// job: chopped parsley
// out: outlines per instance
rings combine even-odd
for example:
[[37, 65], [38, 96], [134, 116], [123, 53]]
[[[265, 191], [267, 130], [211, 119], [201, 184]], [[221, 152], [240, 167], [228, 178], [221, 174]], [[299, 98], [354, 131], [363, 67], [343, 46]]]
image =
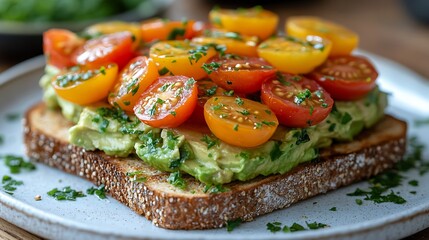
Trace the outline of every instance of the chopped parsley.
[[218, 70], [220, 68], [221, 64], [217, 62], [213, 62], [209, 63], [204, 63], [201, 68], [206, 72], [208, 73], [206, 74], [210, 74], [214, 71]]
[[237, 124], [235, 124], [233, 128], [234, 131], [238, 131], [238, 129], [239, 125]]
[[[173, 28], [169, 34], [168, 33], [167, 40], [174, 40], [178, 38], [179, 37], [183, 37], [185, 34], [186, 30], [183, 28]], [[186, 25], [185, 23], [184, 25]]]
[[342, 116], [340, 122], [341, 124], [345, 124], [349, 123], [352, 119], [351, 115], [349, 113], [345, 112]]
[[169, 183], [174, 186], [181, 189], [185, 189], [186, 187], [186, 183], [184, 179], [182, 177], [180, 171], [175, 171], [177, 172], [172, 172], [169, 176], [167, 180], [168, 182]]
[[310, 140], [310, 138], [307, 132], [307, 129], [304, 128], [304, 129], [299, 130], [294, 134], [293, 135], [297, 140], [295, 144], [298, 145], [302, 144], [303, 143], [309, 142]]
[[269, 230], [269, 231], [274, 233], [275, 232], [281, 231], [282, 228], [281, 227], [282, 223], [278, 222], [270, 222], [266, 224], [267, 230]]
[[4, 139], [3, 135], [0, 135], [0, 145], [3, 145], [4, 143]]
[[10, 113], [6, 115], [6, 120], [9, 121], [15, 121], [19, 119], [20, 119], [21, 115], [18, 113]]
[[215, 138], [213, 138], [207, 135], [203, 135], [203, 138], [201, 140], [207, 144], [207, 149], [209, 149], [219, 144], [219, 140]]
[[234, 32], [227, 32], [223, 35], [227, 38], [236, 40], [243, 41], [243, 40], [242, 36], [238, 33]]
[[102, 184], [97, 188], [98, 187], [92, 187], [86, 190], [86, 193], [90, 195], [94, 195], [98, 197], [100, 199], [105, 199], [107, 198], [105, 194], [105, 186], [106, 185]]
[[239, 217], [238, 219], [227, 221], [226, 225], [228, 233], [229, 232], [231, 232], [232, 231], [242, 223], [242, 219], [240, 218]]
[[279, 71], [277, 71], [276, 74], [277, 79], [282, 85], [286, 86], [290, 86], [292, 84], [288, 82], [287, 82], [283, 74]]
[[299, 92], [295, 95], [294, 99], [294, 103], [298, 105], [299, 105], [305, 101], [306, 99], [310, 99], [312, 95], [311, 91], [309, 89], [305, 89], [305, 90]]
[[194, 49], [189, 50], [188, 53], [189, 54], [188, 58], [190, 62], [191, 66], [193, 63], [197, 63], [202, 57], [207, 55], [207, 52], [211, 46], [212, 48], [213, 46], [209, 44], [205, 44], [207, 45], [198, 46]]
[[241, 97], [236, 97], [238, 98], [235, 98], [235, 101], [237, 105], [242, 106], [244, 103], [243, 99], [239, 98]]
[[195, 78], [190, 78], [186, 81], [184, 89], [185, 88], [187, 90], [193, 89], [192, 88], [196, 82], [194, 79]]
[[329, 225], [322, 223], [316, 222], [310, 223], [306, 222], [306, 225], [310, 228], [308, 229], [314, 230], [327, 227]]
[[169, 69], [164, 66], [164, 67], [162, 68], [158, 71], [159, 75], [162, 75], [160, 76], [165, 75], [170, 72]]
[[358, 205], [362, 205], [363, 203], [362, 199], [355, 199], [356, 204]]
[[3, 156], [0, 156], [1, 159], [4, 159], [5, 163], [6, 166], [9, 167], [10, 173], [15, 174], [17, 174], [21, 172], [22, 170], [31, 171], [36, 169], [36, 167], [32, 162], [26, 161], [25, 161], [23, 157], [14, 155], [7, 155]]
[[5, 193], [6, 192], [8, 194], [13, 195], [13, 193], [17, 188], [17, 186], [23, 185], [23, 181], [16, 180], [11, 177], [7, 175], [4, 175], [2, 178], [2, 187]]
[[205, 91], [206, 95], [210, 97], [211, 96], [215, 95], [218, 88], [218, 86], [214, 85], [216, 86], [213, 86]]
[[276, 141], [274, 144], [274, 145], [271, 151], [270, 150], [270, 155], [271, 161], [274, 161], [280, 158], [283, 153], [280, 148], [280, 143]]
[[224, 187], [220, 184], [216, 184], [218, 185], [206, 185], [204, 189], [203, 190], [204, 193], [216, 194], [228, 191], [228, 189]]
[[146, 177], [142, 176], [143, 172], [141, 171], [135, 171], [133, 172], [128, 172], [127, 171], [126, 176], [133, 178], [131, 180], [134, 182], [145, 182], [147, 180]]
[[332, 211], [337, 211], [337, 208], [335, 207], [333, 207], [328, 210]]
[[77, 191], [73, 189], [69, 186], [67, 186], [60, 190], [57, 188], [55, 188], [46, 193], [48, 194], [48, 195], [59, 201], [67, 200], [70, 201], [74, 201], [78, 198], [85, 197], [87, 196], [83, 194], [82, 191]]
[[412, 180], [408, 182], [409, 185], [414, 186], [418, 186], [419, 184], [420, 183], [416, 180]]

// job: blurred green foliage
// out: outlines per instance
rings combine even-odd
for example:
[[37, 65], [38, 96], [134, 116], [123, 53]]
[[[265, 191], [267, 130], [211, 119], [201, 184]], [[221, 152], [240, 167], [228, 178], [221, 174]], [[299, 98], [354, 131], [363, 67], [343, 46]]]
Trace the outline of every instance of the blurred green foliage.
[[93, 19], [99, 19], [126, 11], [135, 8], [146, 0], [0, 0], [0, 19], [3, 20], [24, 22], [27, 21], [37, 22], [64, 21], [77, 21]]

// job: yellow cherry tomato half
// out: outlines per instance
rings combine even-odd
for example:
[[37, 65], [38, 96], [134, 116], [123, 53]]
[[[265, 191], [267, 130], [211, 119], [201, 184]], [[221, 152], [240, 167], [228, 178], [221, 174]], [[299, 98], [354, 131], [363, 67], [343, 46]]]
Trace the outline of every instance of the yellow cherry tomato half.
[[211, 131], [216, 137], [229, 144], [242, 147], [256, 147], [268, 141], [274, 133], [278, 125], [278, 121], [275, 115], [266, 105], [250, 100], [237, 97], [216, 96], [209, 99], [204, 106], [204, 116], [207, 124]]
[[256, 57], [257, 55], [257, 46], [259, 41], [257, 37], [251, 37], [242, 35], [238, 33], [233, 32], [229, 32], [218, 30], [212, 29], [214, 30], [209, 30], [205, 31], [204, 36], [196, 37], [192, 39], [193, 42], [201, 44], [211, 44], [222, 45], [226, 47], [225, 53], [236, 54], [241, 56]]
[[327, 20], [315, 17], [300, 16], [302, 17], [292, 17], [287, 20], [285, 28], [287, 33], [292, 36], [303, 38], [309, 35], [314, 35], [322, 37], [331, 40], [333, 45], [330, 55], [333, 56], [344, 55], [348, 55], [357, 47], [359, 40], [358, 35], [354, 32], [350, 30], [345, 27]]
[[322, 64], [327, 58], [331, 49], [332, 45], [330, 41], [317, 36], [308, 36], [305, 38], [298, 38], [288, 36], [284, 37], [278, 37], [269, 39], [261, 43], [258, 48], [258, 55], [263, 58], [279, 70], [285, 72], [297, 74], [302, 74], [311, 72], [316, 67]]
[[259, 7], [253, 7], [255, 8], [243, 9], [215, 9], [211, 10], [209, 14], [210, 22], [217, 28], [223, 29], [234, 32], [244, 35], [252, 36], [256, 36], [263, 40], [267, 39], [269, 37], [275, 33], [277, 26], [278, 22], [278, 18], [277, 14]]
[[65, 71], [54, 77], [51, 84], [58, 95], [62, 98], [73, 103], [80, 105], [86, 105], [100, 101], [106, 98], [110, 90], [114, 85], [118, 72], [118, 66], [115, 64], [111, 64], [106, 67], [102, 67], [98, 69], [89, 69], [77, 66]]
[[140, 27], [138, 24], [129, 22], [115, 21], [111, 21], [113, 22], [106, 22], [95, 24], [90, 26], [84, 30], [84, 33], [90, 36], [91, 37], [99, 37], [97, 36], [108, 34], [120, 32], [127, 31], [131, 33], [133, 37], [133, 49], [137, 49], [137, 48], [140, 44], [142, 39]]
[[119, 74], [117, 83], [116, 83], [108, 97], [109, 103], [114, 106], [117, 105], [125, 111], [132, 112], [134, 106], [138, 100], [140, 96], [152, 83], [156, 81], [159, 76], [157, 67], [155, 63], [150, 59], [144, 56], [140, 56], [133, 59], [123, 68]]
[[158, 68], [160, 75], [180, 75], [194, 78], [196, 80], [202, 79], [208, 75], [201, 67], [207, 60], [216, 55], [216, 51], [213, 46], [196, 44], [188, 41], [177, 40], [175, 41], [165, 41], [154, 44], [150, 49], [150, 56], [158, 66]]

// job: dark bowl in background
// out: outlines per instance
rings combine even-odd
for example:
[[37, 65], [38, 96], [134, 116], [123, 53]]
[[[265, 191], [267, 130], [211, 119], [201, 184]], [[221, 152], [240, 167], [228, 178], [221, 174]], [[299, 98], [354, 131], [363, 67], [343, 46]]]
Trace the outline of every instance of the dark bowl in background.
[[173, 0], [148, 0], [143, 2], [139, 8], [135, 9], [105, 18], [78, 22], [53, 22], [41, 23], [27, 22], [23, 23], [19, 22], [12, 22], [0, 21], [0, 59], [15, 61], [19, 61], [38, 55], [42, 54], [42, 35], [44, 31], [53, 28], [64, 28], [76, 32], [82, 31], [86, 27], [97, 22], [117, 20], [128, 21], [137, 21], [153, 17], [158, 15], [171, 4]]

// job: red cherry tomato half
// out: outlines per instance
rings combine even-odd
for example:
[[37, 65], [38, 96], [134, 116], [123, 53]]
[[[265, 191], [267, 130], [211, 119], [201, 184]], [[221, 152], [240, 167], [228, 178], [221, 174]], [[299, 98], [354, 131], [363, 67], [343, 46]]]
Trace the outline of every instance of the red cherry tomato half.
[[51, 29], [43, 33], [43, 47], [44, 53], [47, 57], [47, 62], [52, 65], [56, 67], [61, 69], [70, 67], [74, 65], [74, 63], [71, 56], [72, 56], [76, 49], [83, 45], [84, 40], [80, 38], [74, 33], [70, 31], [63, 29]]
[[263, 81], [270, 77], [274, 76], [276, 71], [270, 64], [261, 58], [253, 57], [235, 59], [234, 58], [224, 59], [214, 58], [209, 62], [202, 66], [209, 73], [209, 77], [218, 85], [223, 88], [229, 90], [233, 90], [239, 93], [251, 93], [259, 91], [261, 88]]
[[196, 82], [193, 78], [189, 78], [184, 76], [164, 76], [166, 77], [161, 77], [144, 92], [137, 103], [134, 107], [134, 112], [141, 121], [153, 127], [162, 128], [173, 128], [179, 126], [189, 118], [193, 111], [197, 103], [198, 93]]
[[120, 68], [124, 67], [133, 56], [133, 37], [130, 32], [126, 31], [127, 32], [118, 32], [110, 34], [102, 35], [101, 37], [89, 40], [80, 48], [75, 52], [74, 59], [74, 63], [81, 65], [85, 65], [89, 68], [96, 68], [107, 65], [112, 63], [116, 63]]
[[378, 74], [374, 66], [365, 58], [357, 56], [340, 56], [328, 58], [326, 62], [317, 68], [307, 76], [315, 80], [325, 89], [329, 92], [333, 99], [338, 100], [355, 100], [361, 98], [371, 91], [376, 86], [375, 81], [378, 76]]
[[334, 101], [326, 91], [315, 82], [299, 75], [296, 75], [284, 73], [285, 74], [277, 74], [277, 76], [265, 82], [262, 87], [261, 96], [261, 101], [265, 104], [275, 113], [281, 124], [290, 127], [297, 127], [302, 128], [317, 124], [326, 118], [331, 111]]

